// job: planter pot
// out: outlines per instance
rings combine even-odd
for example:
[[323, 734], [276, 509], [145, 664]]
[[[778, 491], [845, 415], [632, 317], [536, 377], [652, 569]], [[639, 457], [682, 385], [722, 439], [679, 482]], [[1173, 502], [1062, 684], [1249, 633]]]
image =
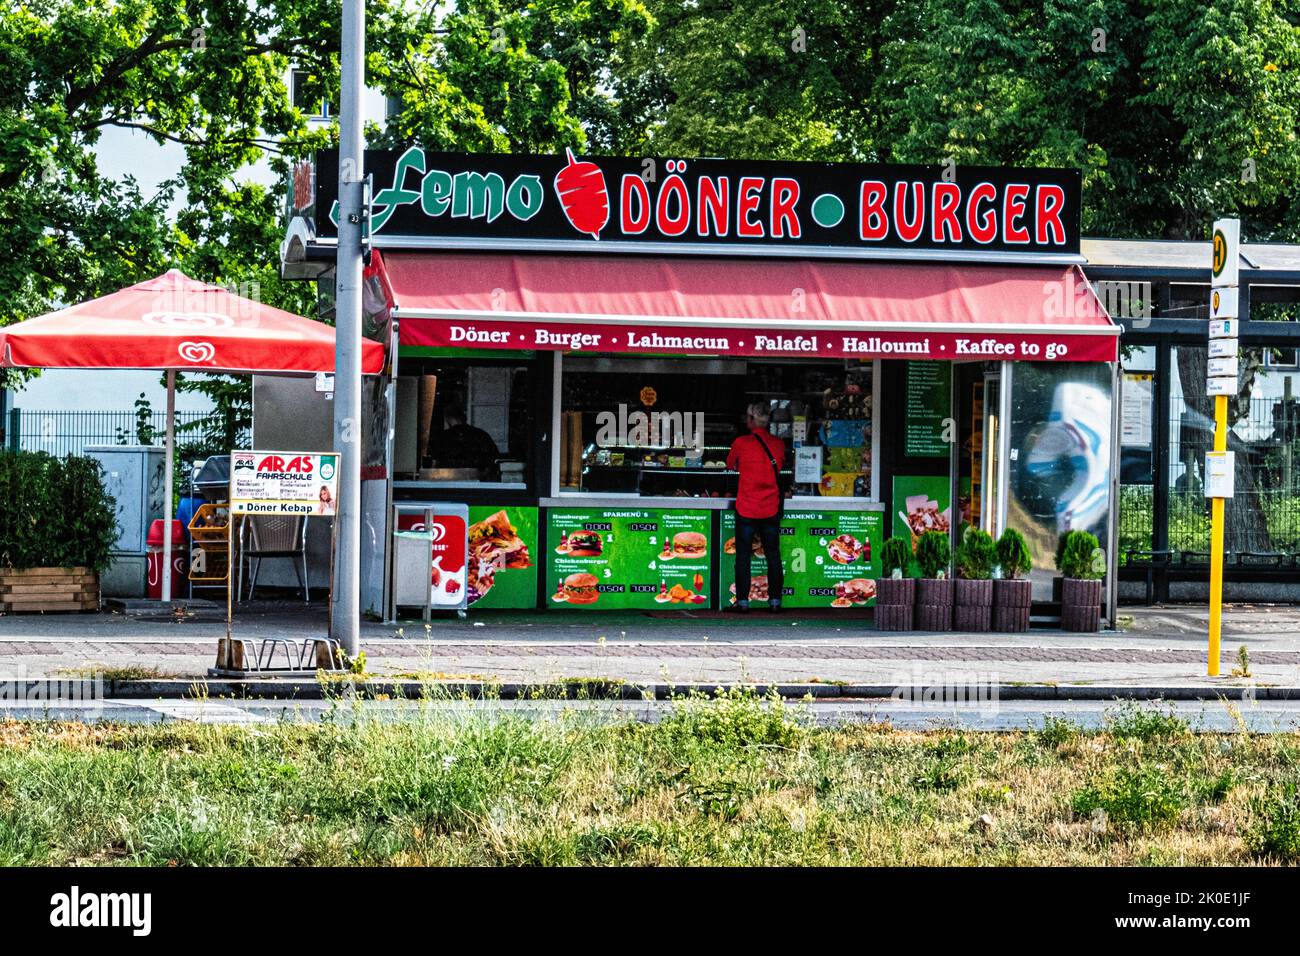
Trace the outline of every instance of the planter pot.
[[890, 605], [881, 605], [877, 603], [874, 612], [877, 629], [881, 631], [909, 631], [913, 629], [914, 615], [912, 606]]
[[881, 578], [876, 581], [876, 607], [889, 606], [894, 606], [911, 608], [915, 602], [915, 589], [916, 579], [910, 578]]
[[936, 631], [948, 631], [952, 630], [954, 583], [952, 579], [936, 579], [920, 578], [916, 584], [916, 600], [914, 622], [917, 630]]
[[878, 579], [876, 583], [876, 602], [874, 614], [877, 629], [884, 631], [908, 631], [913, 629], [913, 610], [916, 580], [911, 578], [895, 579], [891, 577]]
[[979, 633], [986, 633], [990, 630], [993, 604], [993, 581], [957, 578], [954, 582], [954, 607], [953, 624], [954, 630]]
[[1094, 633], [1100, 630], [1100, 605], [1075, 605], [1063, 604], [1062, 609], [1061, 624], [1064, 631]]
[[1102, 580], [1085, 580], [1065, 578], [1062, 582], [1062, 602], [1061, 627], [1065, 631], [1090, 633], [1100, 631], [1100, 607], [1102, 592]]
[[994, 582], [994, 606], [992, 618], [992, 630], [999, 632], [1015, 633], [1027, 631], [1032, 600], [1032, 582], [1020, 579], [1002, 579]]
[[959, 578], [954, 580], [954, 606], [980, 607], [993, 607], [993, 588], [994, 582], [990, 580], [976, 580]]
[[1101, 604], [1102, 590], [1102, 580], [1087, 580], [1064, 578], [1061, 585], [1061, 602], [1063, 606], [1092, 606]]
[[983, 605], [971, 606], [956, 604], [953, 609], [953, 630], [960, 632], [975, 633], [987, 633], [991, 630], [993, 609], [992, 605]]
[[38, 568], [18, 570], [0, 570], [0, 613], [76, 612], [97, 610], [99, 602], [99, 579], [97, 573], [83, 567], [70, 568]]

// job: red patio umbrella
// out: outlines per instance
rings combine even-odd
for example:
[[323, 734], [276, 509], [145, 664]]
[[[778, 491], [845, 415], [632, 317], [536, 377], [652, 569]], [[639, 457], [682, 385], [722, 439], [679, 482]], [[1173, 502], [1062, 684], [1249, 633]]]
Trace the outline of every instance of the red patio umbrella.
[[[0, 367], [155, 369], [167, 371], [166, 500], [171, 501], [174, 449], [174, 378], [176, 370], [215, 373], [250, 372], [296, 374], [331, 372], [335, 369], [335, 331], [329, 326], [234, 294], [223, 288], [194, 280], [176, 270], [114, 293], [0, 329]], [[383, 345], [363, 339], [361, 366], [364, 374], [377, 374], [384, 365]], [[164, 534], [163, 599], [171, 599], [171, 534]]]

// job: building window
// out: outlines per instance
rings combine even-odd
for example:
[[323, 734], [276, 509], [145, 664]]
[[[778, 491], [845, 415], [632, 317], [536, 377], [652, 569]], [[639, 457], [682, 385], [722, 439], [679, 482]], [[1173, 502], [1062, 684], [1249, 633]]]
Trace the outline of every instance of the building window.
[[[769, 409], [771, 433], [786, 444], [786, 476], [798, 496], [871, 498], [873, 491], [873, 364], [840, 360], [832, 362], [768, 362], [750, 359], [657, 359], [574, 356], [563, 359], [559, 482], [562, 490], [592, 493], [679, 497], [728, 497], [735, 492], [735, 474], [725, 469], [730, 444], [744, 432], [746, 408], [755, 402]], [[797, 473], [795, 447], [801, 450]]]
[[526, 362], [404, 359], [397, 383], [397, 414], [394, 441], [394, 472], [397, 479], [452, 487], [470, 487], [487, 484], [525, 489], [529, 465], [533, 452], [534, 419], [529, 387], [534, 371]]

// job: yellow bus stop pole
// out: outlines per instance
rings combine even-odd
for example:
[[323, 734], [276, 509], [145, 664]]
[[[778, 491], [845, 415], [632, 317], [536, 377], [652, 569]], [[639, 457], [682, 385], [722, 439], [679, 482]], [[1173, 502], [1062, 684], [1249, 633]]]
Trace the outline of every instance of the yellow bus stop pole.
[[[1225, 499], [1215, 496], [1211, 501], [1210, 608], [1208, 662], [1208, 676], [1216, 677], [1220, 674], [1223, 565]], [[1227, 395], [1217, 395], [1215, 399], [1215, 419], [1214, 452], [1226, 452], [1227, 428]]]

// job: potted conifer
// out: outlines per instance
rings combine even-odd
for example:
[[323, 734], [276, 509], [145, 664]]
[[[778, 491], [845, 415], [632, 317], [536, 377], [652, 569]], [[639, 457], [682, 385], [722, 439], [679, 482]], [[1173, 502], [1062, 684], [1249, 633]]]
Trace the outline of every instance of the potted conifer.
[[915, 556], [922, 573], [916, 584], [916, 599], [914, 623], [917, 630], [934, 631], [948, 631], [952, 630], [953, 582], [950, 575], [951, 549], [947, 533], [937, 531], [927, 531], [918, 540]]
[[42, 452], [0, 451], [0, 614], [29, 612], [94, 611], [99, 605], [99, 574], [109, 565], [117, 534], [115, 499], [105, 489], [101, 465], [89, 457], [73, 456], [59, 459]]
[[1105, 572], [1105, 559], [1096, 537], [1089, 532], [1076, 530], [1067, 533], [1058, 562], [1058, 569], [1062, 574], [1062, 628], [1067, 631], [1084, 632], [1099, 631], [1102, 582]]
[[992, 569], [996, 561], [995, 541], [989, 533], [973, 526], [967, 526], [954, 555], [957, 577], [954, 583], [954, 630], [987, 634], [991, 626], [993, 599]]
[[905, 576], [912, 557], [908, 542], [892, 536], [884, 544], [881, 555], [882, 577], [877, 581], [876, 592], [875, 621], [879, 630], [903, 631], [911, 630], [913, 626], [913, 607], [915, 600], [915, 579]]
[[1032, 582], [1023, 577], [1032, 569], [1032, 558], [1023, 535], [1016, 530], [1007, 528], [999, 538], [996, 547], [1000, 577], [994, 580], [993, 630], [999, 632], [1023, 632], [1028, 630], [1032, 595]]

